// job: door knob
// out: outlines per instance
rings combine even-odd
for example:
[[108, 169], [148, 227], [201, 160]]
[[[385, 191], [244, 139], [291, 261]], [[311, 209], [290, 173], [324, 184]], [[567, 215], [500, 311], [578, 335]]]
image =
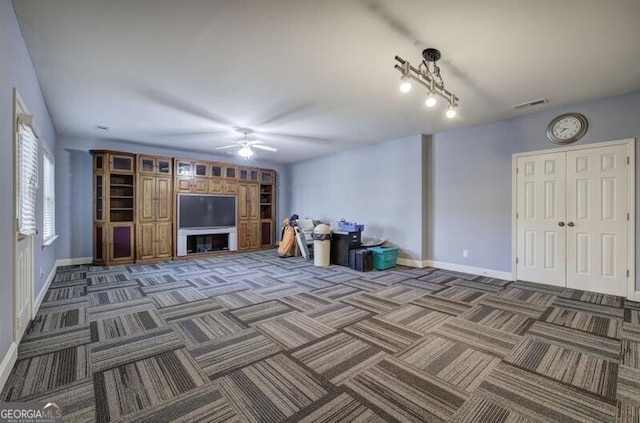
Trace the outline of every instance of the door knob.
[[565, 223], [564, 222], [560, 222], [557, 224], [561, 227], [565, 226]]
[[574, 222], [568, 222], [568, 224], [566, 224], [570, 227], [573, 227], [574, 226]]

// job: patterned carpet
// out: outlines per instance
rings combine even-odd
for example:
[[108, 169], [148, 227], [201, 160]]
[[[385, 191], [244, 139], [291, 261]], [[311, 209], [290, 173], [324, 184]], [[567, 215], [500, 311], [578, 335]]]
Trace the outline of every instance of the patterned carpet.
[[280, 259], [273, 250], [197, 260], [109, 267], [75, 266], [60, 268], [21, 344], [17, 362], [0, 398], [4, 401], [54, 401], [62, 407], [66, 421], [185, 422], [578, 422], [640, 422], [640, 304], [616, 297], [522, 282], [512, 282], [436, 269], [395, 268], [390, 270], [361, 273], [342, 266], [316, 267], [299, 257]]

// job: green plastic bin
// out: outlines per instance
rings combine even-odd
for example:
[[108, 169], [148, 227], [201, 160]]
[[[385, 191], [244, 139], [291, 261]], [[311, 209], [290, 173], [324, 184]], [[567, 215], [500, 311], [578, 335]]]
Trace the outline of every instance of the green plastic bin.
[[378, 270], [384, 270], [392, 268], [396, 266], [398, 251], [398, 247], [372, 247], [368, 249], [373, 252], [373, 267]]

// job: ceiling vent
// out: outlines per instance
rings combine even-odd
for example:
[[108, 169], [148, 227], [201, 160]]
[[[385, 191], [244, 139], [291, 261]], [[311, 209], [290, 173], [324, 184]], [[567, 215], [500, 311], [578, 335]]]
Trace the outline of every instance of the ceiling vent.
[[527, 102], [512, 106], [512, 108], [517, 110], [542, 104], [547, 103], [548, 103], [548, 99], [544, 98], [542, 99], [535, 100], [528, 102]]
[[110, 127], [105, 125], [95, 125], [94, 128], [95, 130], [102, 131], [106, 132], [110, 130]]

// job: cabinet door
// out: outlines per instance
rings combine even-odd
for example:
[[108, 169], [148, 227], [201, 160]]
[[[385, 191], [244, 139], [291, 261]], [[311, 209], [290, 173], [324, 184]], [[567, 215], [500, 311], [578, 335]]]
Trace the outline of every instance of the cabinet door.
[[114, 172], [123, 173], [133, 173], [134, 167], [134, 157], [130, 155], [110, 154], [110, 158], [109, 163], [110, 167], [110, 171]]
[[156, 173], [159, 175], [165, 175], [170, 176], [172, 173], [172, 163], [171, 159], [167, 158], [158, 158], [156, 162]]
[[171, 181], [171, 177], [156, 177], [155, 194], [156, 211], [155, 216], [157, 221], [170, 221], [172, 216], [172, 202]]
[[155, 252], [157, 258], [166, 258], [172, 256], [172, 226], [171, 222], [156, 223], [155, 234], [156, 234], [155, 245]]
[[94, 224], [93, 237], [93, 262], [97, 264], [103, 263], [106, 261], [108, 249], [108, 245], [106, 233], [105, 229], [105, 225], [101, 223], [96, 223], [98, 224]]
[[247, 220], [243, 220], [238, 222], [237, 232], [238, 250], [244, 250], [248, 249], [250, 244], [249, 239], [249, 224]]
[[189, 177], [177, 176], [176, 181], [175, 188], [176, 192], [184, 192], [186, 193], [191, 192], [191, 183], [192, 179], [193, 178]]
[[220, 163], [212, 163], [210, 166], [210, 171], [209, 176], [213, 178], [223, 178], [224, 176], [223, 171], [224, 165]]
[[190, 161], [178, 160], [176, 160], [176, 167], [177, 171], [176, 174], [180, 176], [192, 176], [192, 166]]
[[105, 175], [101, 172], [97, 172], [94, 176], [94, 221], [105, 221], [105, 210], [107, 209], [105, 193], [105, 181], [106, 183]]
[[208, 192], [209, 188], [209, 180], [205, 178], [195, 178], [193, 179], [192, 190], [193, 192], [198, 193], [206, 194]]
[[248, 219], [259, 219], [259, 184], [248, 184], [248, 197], [247, 201], [248, 213]]
[[151, 222], [155, 220], [155, 176], [143, 174], [138, 177], [138, 197], [137, 201], [138, 209], [138, 218], [139, 222]]
[[238, 186], [237, 182], [226, 180], [223, 186], [223, 192], [224, 194], [233, 195], [237, 194], [238, 190]]
[[248, 228], [249, 247], [252, 249], [258, 249], [260, 246], [260, 221], [249, 221]]
[[214, 179], [210, 179], [209, 182], [209, 191], [207, 191], [211, 194], [220, 194], [224, 192], [224, 180], [216, 178]]
[[262, 220], [260, 226], [260, 247], [269, 247], [273, 245], [274, 231], [274, 222], [270, 220]]
[[194, 171], [193, 175], [196, 176], [203, 177], [207, 177], [208, 175], [208, 165], [205, 163], [194, 163], [193, 170]]
[[126, 261], [130, 261], [134, 259], [134, 253], [133, 244], [134, 240], [133, 225], [132, 223], [118, 223], [109, 225], [109, 247], [108, 262]]
[[237, 172], [237, 167], [233, 165], [226, 165], [224, 169], [224, 176], [226, 179], [230, 179], [237, 180], [238, 177]]
[[154, 174], [156, 170], [156, 160], [154, 157], [146, 156], [138, 156], [138, 174]]
[[274, 171], [261, 169], [260, 172], [260, 182], [264, 184], [270, 184], [274, 183]]
[[155, 257], [155, 241], [156, 237], [155, 230], [155, 223], [144, 223], [138, 225], [137, 244], [137, 260], [144, 260], [151, 259]]
[[249, 215], [248, 208], [248, 184], [242, 183], [238, 185], [238, 219], [248, 219]]

